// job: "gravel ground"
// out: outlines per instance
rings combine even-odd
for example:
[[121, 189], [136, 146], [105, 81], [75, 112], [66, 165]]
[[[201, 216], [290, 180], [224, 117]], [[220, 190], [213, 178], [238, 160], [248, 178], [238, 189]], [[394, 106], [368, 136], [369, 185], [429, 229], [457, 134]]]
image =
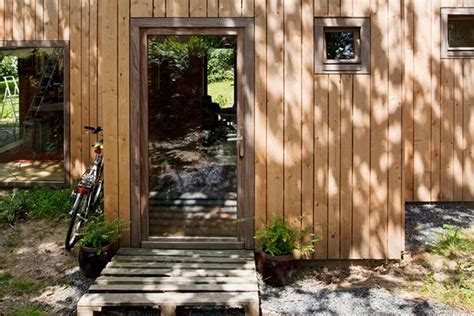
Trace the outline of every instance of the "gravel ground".
[[[346, 269], [320, 269], [316, 271], [301, 270], [296, 272], [293, 283], [283, 288], [275, 288], [260, 282], [261, 306], [264, 315], [275, 315], [286, 314], [307, 315], [311, 314], [326, 315], [338, 315], [342, 314], [353, 315], [385, 314], [392, 315], [423, 315], [460, 314], [464, 312], [436, 302], [417, 299], [404, 293], [399, 290], [404, 281], [374, 274], [370, 275], [375, 269], [355, 268], [351, 267]], [[421, 251], [434, 242], [445, 224], [466, 228], [474, 225], [474, 209], [459, 205], [429, 205], [413, 204], [406, 207], [406, 249], [412, 252]], [[364, 278], [362, 270], [366, 271], [366, 279], [358, 285], [353, 278]], [[336, 271], [336, 277], [327, 276]], [[385, 282], [388, 278], [392, 282]]]
[[377, 314], [392, 315], [396, 314], [411, 315], [429, 315], [450, 314], [454, 311], [445, 305], [408, 298], [399, 293], [393, 293], [383, 288], [364, 288], [332, 289], [325, 286], [313, 278], [312, 279], [304, 278], [283, 289], [278, 289], [267, 286], [262, 283], [260, 284], [261, 292], [261, 307], [264, 315], [273, 315], [288, 314], [307, 315], [311, 314], [326, 315], [370, 315]]
[[462, 205], [446, 204], [442, 205], [428, 204], [411, 204], [406, 207], [405, 221], [406, 227], [406, 250], [411, 252], [424, 249], [435, 242], [438, 234], [442, 232], [444, 224], [449, 224], [458, 227], [466, 228], [474, 226], [474, 208], [470, 208]]

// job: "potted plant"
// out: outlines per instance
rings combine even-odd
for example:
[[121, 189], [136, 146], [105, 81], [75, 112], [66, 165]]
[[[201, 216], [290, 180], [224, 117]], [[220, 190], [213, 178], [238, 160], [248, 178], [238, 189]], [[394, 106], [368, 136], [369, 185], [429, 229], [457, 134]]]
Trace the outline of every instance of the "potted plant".
[[115, 254], [114, 243], [121, 238], [122, 221], [118, 219], [111, 221], [104, 220], [99, 218], [94, 218], [82, 230], [82, 238], [78, 258], [80, 269], [83, 275], [89, 278], [98, 277], [107, 264]]
[[265, 283], [274, 286], [283, 286], [289, 283], [294, 270], [294, 255], [306, 256], [314, 252], [314, 243], [320, 240], [321, 236], [310, 233], [303, 229], [293, 228], [279, 216], [274, 215], [270, 223], [266, 225], [265, 229], [257, 231], [255, 238], [258, 242], [261, 249], [259, 259], [258, 267]]

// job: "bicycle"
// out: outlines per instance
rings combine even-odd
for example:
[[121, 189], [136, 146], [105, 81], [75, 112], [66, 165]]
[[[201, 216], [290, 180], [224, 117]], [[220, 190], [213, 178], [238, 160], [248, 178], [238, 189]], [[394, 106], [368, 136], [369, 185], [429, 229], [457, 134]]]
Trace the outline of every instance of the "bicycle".
[[[80, 239], [80, 229], [85, 226], [86, 223], [91, 214], [96, 212], [103, 196], [103, 169], [104, 165], [103, 148], [103, 140], [101, 137], [93, 146], [95, 154], [95, 157], [89, 168], [83, 174], [80, 181], [71, 194], [72, 207], [70, 212], [71, 220], [67, 233], [65, 244], [65, 249], [70, 251]], [[84, 126], [88, 134], [92, 134], [102, 136], [102, 129], [100, 126], [96, 127]]]

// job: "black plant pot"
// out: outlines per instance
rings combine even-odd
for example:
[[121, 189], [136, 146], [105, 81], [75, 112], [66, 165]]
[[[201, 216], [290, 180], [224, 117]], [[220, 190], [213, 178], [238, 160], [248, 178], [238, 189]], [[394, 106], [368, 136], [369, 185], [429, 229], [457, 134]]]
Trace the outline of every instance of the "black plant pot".
[[260, 251], [259, 264], [259, 271], [262, 276], [264, 282], [272, 286], [279, 287], [287, 285], [291, 280], [294, 268], [294, 261], [292, 255], [282, 256], [272, 256]]
[[100, 253], [97, 253], [97, 249], [88, 247], [81, 246], [79, 251], [78, 258], [81, 273], [88, 278], [94, 278], [98, 277], [107, 264], [112, 258], [115, 254], [115, 250], [112, 243], [101, 248]]

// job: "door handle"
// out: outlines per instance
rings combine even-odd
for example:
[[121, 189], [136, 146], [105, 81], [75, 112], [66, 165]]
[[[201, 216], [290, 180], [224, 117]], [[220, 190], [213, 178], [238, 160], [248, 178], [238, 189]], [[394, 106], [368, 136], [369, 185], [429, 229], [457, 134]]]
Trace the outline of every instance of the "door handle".
[[227, 134], [227, 141], [234, 141], [238, 142], [238, 147], [239, 157], [244, 157], [245, 153], [245, 141], [244, 130], [245, 129], [241, 128], [239, 129], [239, 133], [235, 134]]

